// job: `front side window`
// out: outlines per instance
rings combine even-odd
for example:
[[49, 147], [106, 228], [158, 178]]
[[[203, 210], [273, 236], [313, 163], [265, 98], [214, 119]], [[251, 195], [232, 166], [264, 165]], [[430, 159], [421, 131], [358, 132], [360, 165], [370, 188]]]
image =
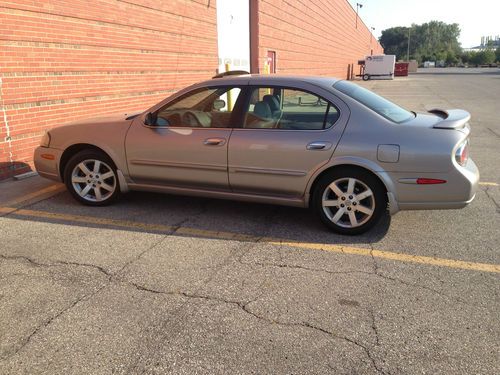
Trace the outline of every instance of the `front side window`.
[[215, 128], [227, 128], [232, 126], [232, 115], [235, 104], [238, 99], [241, 92], [241, 88], [229, 87], [216, 87], [214, 88], [202, 88], [181, 97], [161, 108], [156, 114], [156, 126]]
[[339, 116], [339, 112], [337, 108], [323, 98], [311, 93], [297, 89], [285, 88], [258, 87], [251, 89], [250, 100], [244, 119], [244, 128], [257, 129], [261, 128], [266, 129], [307, 130], [322, 130], [331, 127], [337, 120]]
[[334, 84], [334, 88], [347, 95], [384, 117], [396, 123], [401, 123], [414, 118], [414, 114], [404, 109], [384, 98], [362, 87], [347, 81], [339, 81]]

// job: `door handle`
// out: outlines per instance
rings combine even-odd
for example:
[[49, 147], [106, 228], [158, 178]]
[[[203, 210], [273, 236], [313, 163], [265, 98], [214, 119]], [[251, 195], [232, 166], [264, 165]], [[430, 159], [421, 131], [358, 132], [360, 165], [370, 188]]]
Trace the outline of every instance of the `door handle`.
[[332, 144], [330, 142], [326, 142], [317, 141], [309, 143], [306, 147], [307, 149], [308, 150], [326, 150], [330, 148]]
[[221, 146], [225, 144], [226, 140], [223, 138], [207, 138], [203, 143], [204, 145], [211, 146]]

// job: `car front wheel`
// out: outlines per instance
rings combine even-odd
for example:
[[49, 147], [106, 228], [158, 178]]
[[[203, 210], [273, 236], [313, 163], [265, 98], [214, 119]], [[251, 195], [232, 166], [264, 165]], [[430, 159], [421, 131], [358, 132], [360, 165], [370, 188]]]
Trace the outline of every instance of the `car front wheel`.
[[343, 169], [344, 170], [335, 171], [324, 176], [319, 181], [313, 194], [313, 207], [324, 224], [329, 228], [337, 233], [354, 235], [364, 233], [376, 224], [387, 210], [387, 200], [384, 187], [378, 179], [369, 173], [364, 171]]
[[120, 194], [120, 189], [116, 171], [116, 167], [113, 162], [108, 156], [101, 152], [92, 150], [86, 150], [78, 153], [69, 160], [65, 168], [65, 183], [67, 188], [76, 200], [84, 204], [94, 206], [101, 206], [109, 204], [116, 200]]

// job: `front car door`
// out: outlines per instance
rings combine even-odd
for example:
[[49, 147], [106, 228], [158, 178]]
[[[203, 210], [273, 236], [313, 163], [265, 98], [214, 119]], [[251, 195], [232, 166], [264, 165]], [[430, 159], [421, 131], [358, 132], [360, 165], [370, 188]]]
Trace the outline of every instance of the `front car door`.
[[240, 88], [219, 86], [198, 88], [185, 94], [154, 111], [149, 118], [150, 124], [145, 124], [143, 118], [137, 117], [126, 136], [126, 148], [129, 174], [134, 183], [139, 184], [162, 185], [193, 188], [203, 188], [229, 190], [227, 167], [227, 148], [233, 125], [233, 110], [241, 92]]
[[328, 91], [303, 82], [300, 87], [270, 86], [250, 86], [241, 127], [233, 130], [228, 152], [228, 165], [230, 186], [234, 192], [280, 196], [294, 198], [303, 197], [308, 182], [316, 170], [329, 161], [347, 123], [349, 111], [345, 104]]

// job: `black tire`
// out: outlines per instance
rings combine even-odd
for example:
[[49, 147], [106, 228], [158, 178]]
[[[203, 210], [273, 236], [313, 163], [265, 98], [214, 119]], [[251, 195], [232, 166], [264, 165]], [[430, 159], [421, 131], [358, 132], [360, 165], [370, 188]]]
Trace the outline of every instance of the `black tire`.
[[365, 81], [368, 81], [370, 79], [370, 75], [368, 74], [364, 74], [362, 78], [364, 82]]
[[[322, 176], [317, 183], [313, 192], [312, 201], [312, 208], [319, 217], [323, 224], [333, 231], [340, 234], [351, 235], [361, 234], [367, 231], [380, 221], [383, 215], [387, 213], [387, 199], [386, 190], [383, 184], [374, 176], [370, 173], [361, 169], [349, 168], [340, 168]], [[347, 193], [351, 178], [354, 179], [354, 187], [352, 195]], [[340, 197], [330, 188], [334, 182], [336, 187], [343, 193]], [[338, 202], [338, 205], [323, 207], [323, 202], [325, 198], [325, 205]], [[370, 215], [364, 212], [372, 210]], [[351, 215], [356, 218], [351, 221]], [[353, 221], [357, 224], [352, 225]], [[372, 195], [368, 195], [371, 191]], [[363, 198], [366, 194], [367, 198]], [[344, 213], [340, 212], [342, 209]]]
[[[81, 151], [70, 158], [64, 169], [64, 181], [68, 190], [77, 201], [83, 204], [91, 206], [105, 206], [113, 203], [121, 196], [119, 182], [117, 173], [117, 169], [113, 161], [105, 154], [97, 150], [90, 149]], [[82, 164], [87, 168], [89, 173], [84, 172], [80, 167]], [[97, 163], [97, 173], [94, 172]], [[85, 189], [89, 189], [86, 194]]]

